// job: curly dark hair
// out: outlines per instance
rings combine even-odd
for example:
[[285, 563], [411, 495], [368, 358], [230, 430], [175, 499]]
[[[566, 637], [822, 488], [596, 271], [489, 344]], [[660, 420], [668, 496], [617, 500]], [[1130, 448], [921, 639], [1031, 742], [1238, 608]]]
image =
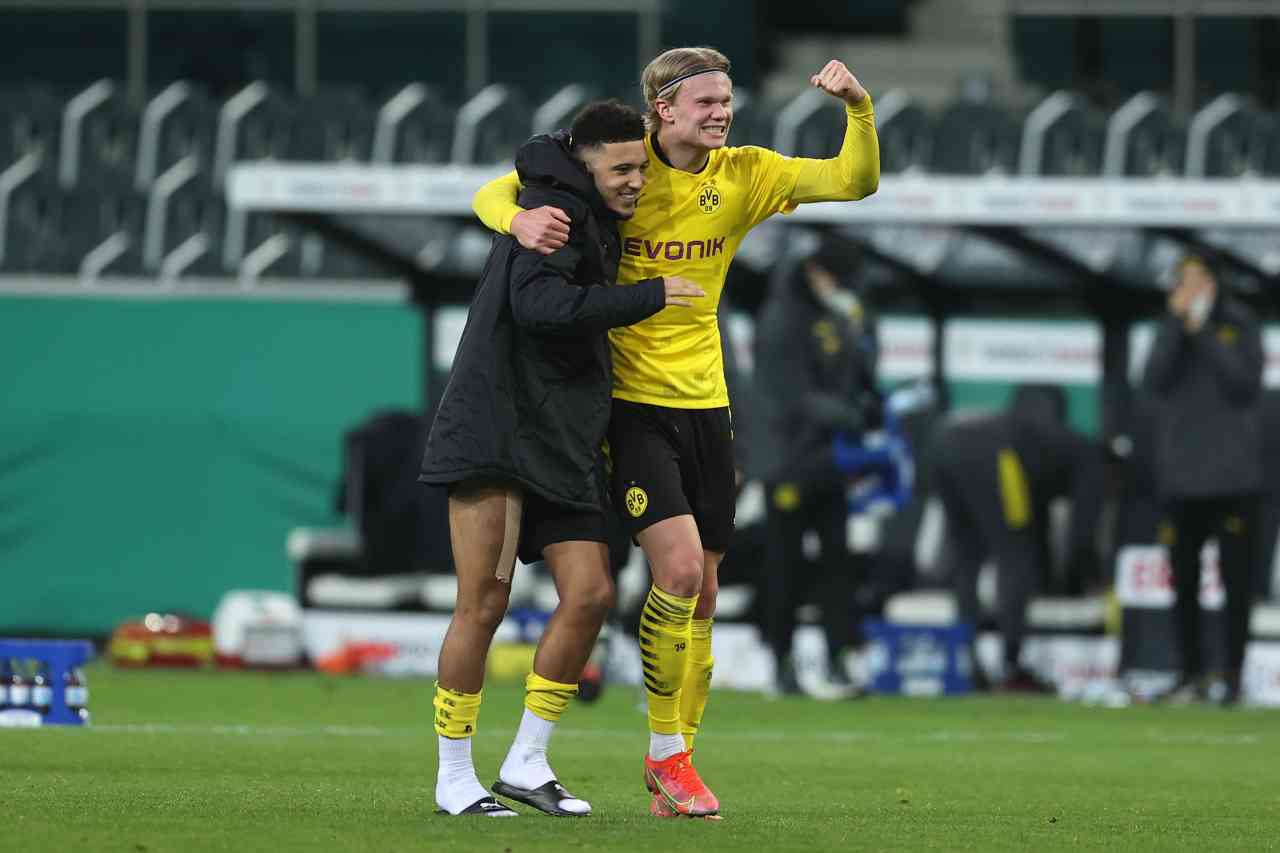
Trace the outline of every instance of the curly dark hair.
[[644, 139], [645, 127], [643, 116], [635, 109], [615, 99], [589, 103], [574, 118], [570, 131], [572, 149], [576, 152], [584, 148], [593, 148], [609, 143]]

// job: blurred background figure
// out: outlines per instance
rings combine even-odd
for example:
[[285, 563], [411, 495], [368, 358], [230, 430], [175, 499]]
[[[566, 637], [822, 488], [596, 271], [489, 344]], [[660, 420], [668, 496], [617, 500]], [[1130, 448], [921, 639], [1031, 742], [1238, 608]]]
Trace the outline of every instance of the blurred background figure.
[[[1044, 582], [1049, 562], [1048, 522], [1050, 501], [1061, 496], [1071, 498], [1071, 529], [1068, 535], [1068, 574], [1096, 577], [1095, 534], [1104, 492], [1103, 456], [1096, 444], [1066, 426], [1064, 400], [1055, 388], [1026, 386], [1019, 388], [1007, 410], [995, 413], [953, 415], [938, 426], [930, 450], [934, 486], [945, 511], [948, 554], [959, 619], [975, 626], [975, 636], [982, 623], [977, 587], [979, 571], [988, 558], [995, 559], [997, 583], [996, 622], [1003, 641], [1004, 664], [998, 685], [1004, 689], [1049, 692], [1053, 690], [1019, 662], [1027, 624], [1027, 604]], [[992, 685], [993, 679], [975, 660], [974, 683], [980, 690]]]
[[[784, 693], [805, 692], [820, 698], [842, 698], [858, 693], [848, 674], [848, 654], [858, 642], [854, 610], [855, 558], [848, 549], [848, 482], [833, 460], [833, 444], [839, 434], [860, 434], [880, 421], [880, 400], [875, 387], [876, 334], [857, 292], [861, 258], [856, 247], [832, 237], [802, 234], [793, 245], [793, 257], [779, 264], [760, 312], [755, 344], [755, 391], [760, 412], [754, 468], [765, 489], [767, 541], [763, 583], [765, 628], [777, 665], [777, 688]], [[799, 673], [791, 654], [797, 607], [817, 590], [829, 660], [826, 673]], [[804, 545], [808, 534], [817, 537], [818, 557], [810, 560]]]
[[1156, 456], [1157, 490], [1165, 511], [1159, 538], [1170, 550], [1176, 596], [1176, 611], [1181, 651], [1180, 679], [1166, 697], [1176, 702], [1208, 699], [1210, 689], [1202, 661], [1199, 590], [1202, 548], [1210, 537], [1217, 538], [1221, 579], [1226, 592], [1227, 660], [1224, 690], [1211, 698], [1230, 703], [1238, 699], [1252, 600], [1251, 579], [1257, 554], [1258, 496], [1262, 489], [1261, 406], [1263, 355], [1261, 336], [1253, 312], [1220, 288], [1217, 275], [1206, 259], [1190, 255], [1180, 261], [1166, 316], [1158, 328], [1143, 381], [1161, 403]]

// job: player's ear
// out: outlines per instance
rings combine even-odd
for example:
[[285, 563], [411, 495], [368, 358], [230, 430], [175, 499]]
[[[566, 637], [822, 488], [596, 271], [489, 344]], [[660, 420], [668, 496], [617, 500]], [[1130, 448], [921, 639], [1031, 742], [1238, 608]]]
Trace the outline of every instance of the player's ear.
[[654, 109], [660, 118], [665, 122], [674, 121], [674, 108], [672, 103], [662, 98], [659, 98], [654, 101]]

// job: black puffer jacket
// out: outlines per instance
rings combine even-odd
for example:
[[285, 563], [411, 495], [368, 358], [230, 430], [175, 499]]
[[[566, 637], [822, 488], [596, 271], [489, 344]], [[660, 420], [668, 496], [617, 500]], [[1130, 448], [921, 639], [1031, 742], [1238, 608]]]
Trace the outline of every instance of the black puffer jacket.
[[756, 327], [754, 369], [755, 401], [762, 422], [755, 425], [750, 474], [763, 480], [808, 483], [843, 481], [845, 475], [835, 467], [832, 443], [837, 432], [858, 433], [875, 424], [879, 403], [875, 388], [876, 346], [873, 322], [864, 316], [860, 320], [819, 304], [806, 278], [802, 254], [785, 260], [775, 272]]
[[1262, 490], [1262, 432], [1261, 401], [1265, 358], [1259, 325], [1248, 306], [1221, 293], [1202, 329], [1194, 335], [1186, 332], [1180, 320], [1168, 316], [1158, 327], [1145, 372], [1145, 386], [1161, 403], [1157, 460], [1158, 493], [1167, 500], [1250, 494]]
[[569, 154], [567, 132], [531, 138], [517, 153], [516, 167], [524, 187], [518, 203], [527, 209], [549, 204], [563, 209], [572, 219], [568, 245], [547, 257], [521, 247], [512, 236], [496, 236], [474, 297], [452, 370], [429, 435], [419, 481], [438, 484], [490, 478], [516, 481], [547, 499], [577, 509], [602, 509], [602, 484], [596, 470], [610, 412], [611, 366], [606, 330], [645, 319], [665, 307], [665, 290], [660, 277], [628, 286], [615, 286], [621, 250], [617, 219], [600, 196], [588, 171]]

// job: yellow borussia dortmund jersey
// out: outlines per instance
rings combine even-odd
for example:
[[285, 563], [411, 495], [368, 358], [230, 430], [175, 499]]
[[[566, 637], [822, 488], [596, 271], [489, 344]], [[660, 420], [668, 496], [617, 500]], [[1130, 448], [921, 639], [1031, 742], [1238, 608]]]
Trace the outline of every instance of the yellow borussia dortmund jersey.
[[636, 402], [681, 408], [712, 408], [729, 404], [724, 377], [717, 311], [729, 266], [743, 238], [754, 226], [773, 214], [794, 208], [789, 202], [801, 168], [801, 161], [753, 146], [712, 149], [707, 165], [698, 174], [671, 168], [655, 153], [651, 136], [645, 140], [649, 158], [648, 180], [633, 218], [620, 223], [623, 247], [618, 283], [623, 285], [670, 274], [690, 279], [707, 293], [690, 307], [671, 307], [639, 323], [611, 330], [615, 397]]

